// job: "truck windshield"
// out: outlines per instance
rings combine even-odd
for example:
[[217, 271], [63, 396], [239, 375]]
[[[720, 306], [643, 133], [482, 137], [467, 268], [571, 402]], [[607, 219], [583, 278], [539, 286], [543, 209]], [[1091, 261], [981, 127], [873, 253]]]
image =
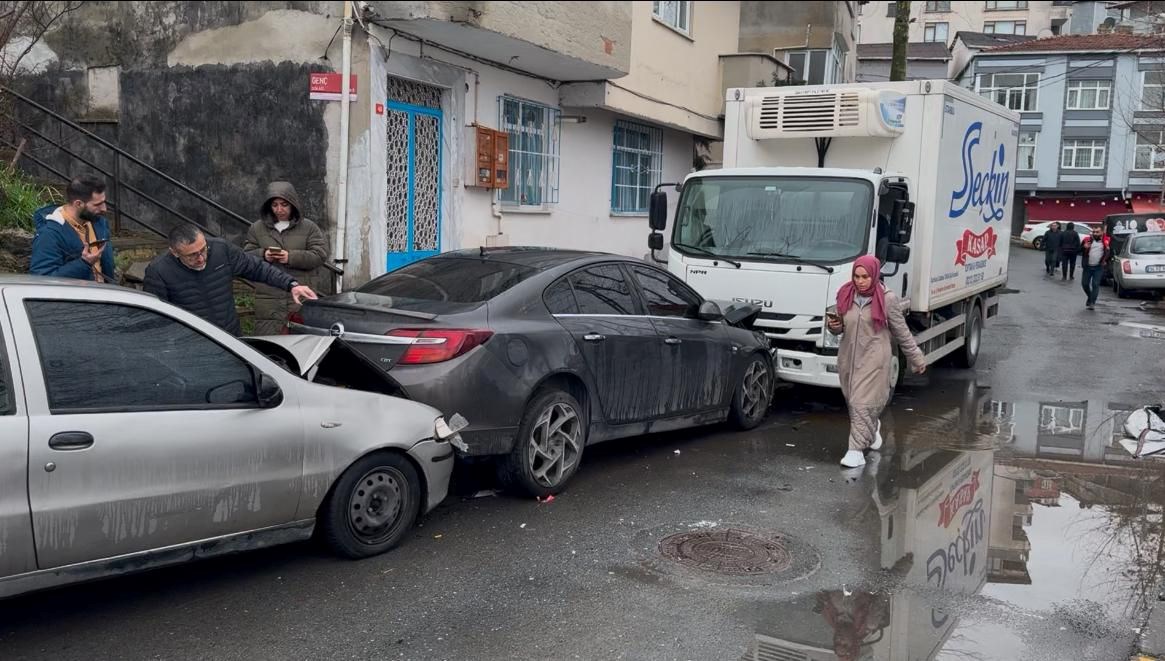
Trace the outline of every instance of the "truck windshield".
[[858, 179], [750, 176], [746, 177], [708, 177], [692, 179], [684, 187], [673, 235], [673, 245], [677, 250], [754, 260], [792, 260], [831, 263], [846, 262], [866, 252], [868, 232], [872, 217], [873, 184]]

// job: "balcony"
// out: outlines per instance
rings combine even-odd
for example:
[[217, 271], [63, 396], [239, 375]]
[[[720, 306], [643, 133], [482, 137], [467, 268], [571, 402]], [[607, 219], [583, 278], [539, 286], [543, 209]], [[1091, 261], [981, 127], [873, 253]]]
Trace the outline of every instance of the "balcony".
[[553, 2], [539, 3], [492, 1], [469, 2], [423, 1], [370, 2], [367, 20], [387, 28], [480, 58], [549, 78], [562, 81], [611, 79], [625, 76], [630, 70], [631, 42], [631, 2]]
[[725, 98], [727, 90], [735, 88], [767, 87], [781, 84], [790, 80], [792, 70], [789, 66], [770, 55], [762, 53], [736, 53], [720, 55], [721, 99]]

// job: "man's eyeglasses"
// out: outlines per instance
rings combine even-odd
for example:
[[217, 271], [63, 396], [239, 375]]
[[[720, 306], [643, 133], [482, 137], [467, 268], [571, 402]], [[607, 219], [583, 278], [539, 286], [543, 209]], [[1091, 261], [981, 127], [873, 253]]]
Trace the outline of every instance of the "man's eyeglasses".
[[183, 261], [196, 261], [207, 257], [208, 253], [208, 245], [205, 245], [199, 250], [187, 253], [180, 253], [179, 256]]

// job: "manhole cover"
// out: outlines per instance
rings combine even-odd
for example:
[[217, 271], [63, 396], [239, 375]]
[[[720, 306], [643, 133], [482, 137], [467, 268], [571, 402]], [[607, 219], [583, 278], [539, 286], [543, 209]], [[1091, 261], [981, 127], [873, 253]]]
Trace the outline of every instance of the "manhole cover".
[[659, 544], [660, 553], [666, 558], [687, 566], [707, 571], [735, 576], [752, 575], [787, 571], [793, 566], [793, 555], [790, 551], [783, 536], [777, 535], [766, 536], [745, 530], [733, 528], [683, 532], [665, 537]]

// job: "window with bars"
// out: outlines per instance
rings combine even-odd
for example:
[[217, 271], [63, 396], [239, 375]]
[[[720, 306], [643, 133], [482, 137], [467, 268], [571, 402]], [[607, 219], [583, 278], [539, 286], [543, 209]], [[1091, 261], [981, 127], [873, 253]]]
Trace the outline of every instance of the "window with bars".
[[1061, 165], [1062, 169], [1099, 169], [1104, 167], [1106, 147], [1106, 139], [1068, 139], [1063, 142]]
[[1036, 164], [1037, 132], [1020, 132], [1017, 151], [1017, 169], [1022, 170], [1036, 170]]
[[1165, 71], [1143, 71], [1142, 79], [1141, 109], [1151, 111], [1165, 111]]
[[653, 2], [653, 17], [671, 27], [686, 34], [690, 32], [691, 1], [666, 0]]
[[993, 74], [979, 74], [976, 80], [977, 90], [980, 95], [990, 98], [1001, 105], [1016, 111], [1033, 111], [1037, 110], [1038, 92], [1040, 77], [1040, 73], [995, 73]]
[[662, 180], [663, 134], [660, 128], [623, 120], [617, 120], [614, 129], [611, 210], [617, 214], [639, 214], [648, 212], [650, 194]]
[[1139, 170], [1165, 170], [1165, 134], [1157, 131], [1137, 131], [1136, 138], [1134, 169]]
[[931, 42], [946, 43], [948, 38], [949, 30], [949, 24], [944, 21], [939, 23], [926, 23], [924, 29], [924, 42]]
[[542, 208], [558, 202], [560, 129], [559, 110], [541, 104], [503, 95], [500, 99], [501, 128], [509, 134], [509, 187], [500, 192], [499, 199], [504, 206]]
[[1075, 80], [1068, 83], [1067, 99], [1066, 108], [1070, 110], [1109, 110], [1111, 93], [1111, 81], [1101, 80]]
[[984, 33], [993, 34], [1022, 35], [1026, 35], [1026, 21], [988, 21], [984, 23]]

